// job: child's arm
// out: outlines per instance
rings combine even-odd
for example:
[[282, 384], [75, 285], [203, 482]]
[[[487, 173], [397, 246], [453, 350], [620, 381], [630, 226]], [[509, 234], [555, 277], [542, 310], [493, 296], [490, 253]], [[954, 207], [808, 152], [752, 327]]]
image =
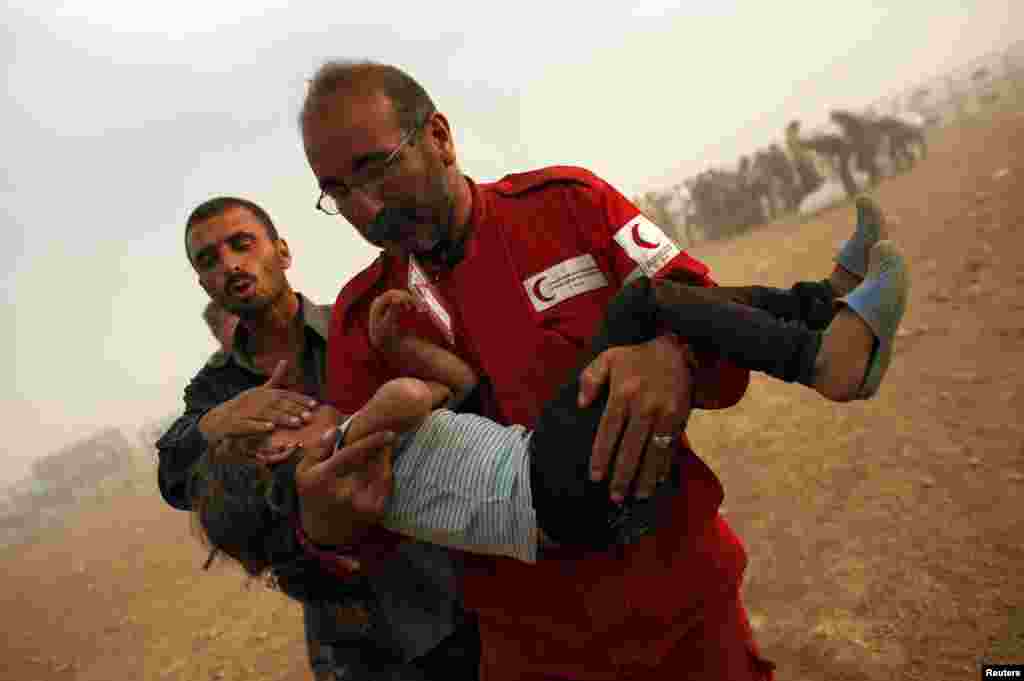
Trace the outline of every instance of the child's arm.
[[422, 379], [428, 382], [437, 382], [451, 389], [451, 402], [458, 403], [476, 387], [478, 378], [472, 368], [448, 350], [421, 338], [404, 334], [400, 327], [399, 318], [403, 312], [409, 312], [417, 307], [411, 295], [405, 291], [394, 289], [379, 295], [371, 304], [369, 330], [371, 344], [379, 351], [387, 355], [402, 373]]
[[447, 387], [435, 382], [428, 382], [409, 377], [405, 377], [391, 380], [380, 387], [367, 404], [355, 414], [346, 434], [343, 445], [348, 445], [377, 432], [390, 431], [400, 435], [418, 427], [437, 405], [450, 398], [451, 392]]

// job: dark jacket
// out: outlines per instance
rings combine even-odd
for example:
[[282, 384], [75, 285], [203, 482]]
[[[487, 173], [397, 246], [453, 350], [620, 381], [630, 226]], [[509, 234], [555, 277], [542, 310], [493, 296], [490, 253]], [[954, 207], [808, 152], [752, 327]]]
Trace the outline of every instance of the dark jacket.
[[[431, 545], [407, 543], [400, 546], [401, 559], [382, 572], [346, 585], [344, 603], [304, 603], [304, 618], [311, 665], [316, 676], [332, 670], [338, 679], [413, 681], [428, 679], [414, 662], [418, 658], [432, 659], [451, 648], [453, 641], [477, 635], [461, 607], [454, 567], [447, 551]], [[216, 352], [187, 386], [184, 393], [185, 411], [156, 443], [159, 455], [158, 482], [163, 499], [176, 509], [189, 510], [195, 465], [208, 447], [197, 423], [209, 410], [268, 380], [253, 364], [246, 351], [247, 339], [244, 327], [238, 325], [232, 352]], [[300, 312], [305, 323], [306, 341], [302, 361], [309, 393], [317, 397], [325, 375], [326, 343], [330, 306], [316, 306], [300, 295]], [[366, 618], [353, 617], [353, 611], [365, 612]], [[474, 640], [462, 645], [476, 651]], [[451, 675], [436, 678], [459, 678]]]

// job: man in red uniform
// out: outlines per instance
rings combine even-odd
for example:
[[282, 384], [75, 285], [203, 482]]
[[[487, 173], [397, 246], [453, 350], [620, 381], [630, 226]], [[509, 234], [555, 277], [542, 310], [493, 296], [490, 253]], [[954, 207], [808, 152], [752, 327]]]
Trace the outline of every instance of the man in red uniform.
[[[670, 276], [710, 286], [707, 267], [689, 257], [615, 189], [585, 169], [557, 167], [508, 176], [493, 184], [477, 184], [459, 171], [450, 125], [416, 81], [392, 66], [335, 61], [322, 67], [310, 86], [301, 119], [306, 155], [323, 191], [317, 208], [343, 217], [384, 253], [344, 287], [335, 305], [329, 339], [327, 398], [341, 411], [356, 412], [395, 371], [368, 343], [368, 309], [375, 294], [394, 287], [412, 290], [434, 323], [429, 332], [470, 364], [490, 386], [487, 415], [503, 423], [533, 424], [543, 403], [570, 376], [615, 291], [634, 276]], [[670, 477], [680, 487], [659, 530], [622, 551], [550, 556], [533, 567], [505, 559], [466, 557], [465, 604], [479, 613], [483, 647], [482, 678], [488, 681], [543, 679], [718, 679], [724, 681], [771, 678], [771, 665], [759, 658], [739, 593], [746, 560], [744, 546], [717, 512], [724, 494], [718, 479], [692, 451], [682, 431], [691, 405], [717, 409], [735, 404], [746, 390], [748, 374], [708, 356], [694, 358], [684, 342], [667, 335], [643, 345], [612, 349], [594, 360], [582, 380], [581, 404], [590, 403], [607, 388], [609, 397], [590, 464], [594, 478], [610, 475], [613, 498], [648, 497], [658, 482]], [[354, 456], [341, 479], [303, 488], [304, 528], [312, 541], [330, 544], [357, 542], [391, 491], [387, 449], [372, 459]], [[314, 509], [342, 506], [359, 519], [344, 537], [318, 535]]]

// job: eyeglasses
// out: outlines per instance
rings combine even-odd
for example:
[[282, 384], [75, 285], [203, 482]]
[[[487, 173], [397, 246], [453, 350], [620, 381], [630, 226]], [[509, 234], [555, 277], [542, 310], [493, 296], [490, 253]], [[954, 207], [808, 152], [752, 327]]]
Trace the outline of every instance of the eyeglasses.
[[381, 161], [367, 164], [348, 181], [338, 181], [336, 185], [322, 191], [316, 205], [316, 209], [329, 215], [335, 216], [341, 214], [341, 207], [351, 196], [354, 191], [373, 196], [383, 181], [394, 175], [398, 167], [402, 150], [411, 143], [430, 118], [429, 113], [423, 121], [410, 130], [400, 141], [396, 147]]

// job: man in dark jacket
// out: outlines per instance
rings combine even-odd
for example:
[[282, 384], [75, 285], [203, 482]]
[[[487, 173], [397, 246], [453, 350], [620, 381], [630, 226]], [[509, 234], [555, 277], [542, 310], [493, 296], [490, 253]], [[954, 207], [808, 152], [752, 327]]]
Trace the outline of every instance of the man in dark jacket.
[[[330, 306], [319, 306], [293, 291], [284, 273], [291, 265], [291, 252], [262, 207], [243, 199], [222, 196], [199, 205], [188, 218], [185, 234], [187, 256], [214, 305], [239, 319], [232, 332], [184, 391], [185, 412], [157, 442], [160, 459], [157, 479], [164, 499], [173, 507], [189, 511], [195, 465], [211, 445], [228, 436], [263, 433], [304, 423], [319, 398], [324, 379]], [[388, 681], [426, 681], [432, 679], [476, 679], [479, 660], [479, 640], [475, 622], [463, 612], [457, 592], [455, 568], [448, 553], [437, 546], [404, 544], [388, 570], [338, 586], [344, 594], [337, 603], [304, 603], [304, 618], [311, 665], [317, 681], [341, 680]], [[275, 454], [267, 453], [266, 462], [274, 462]]]

